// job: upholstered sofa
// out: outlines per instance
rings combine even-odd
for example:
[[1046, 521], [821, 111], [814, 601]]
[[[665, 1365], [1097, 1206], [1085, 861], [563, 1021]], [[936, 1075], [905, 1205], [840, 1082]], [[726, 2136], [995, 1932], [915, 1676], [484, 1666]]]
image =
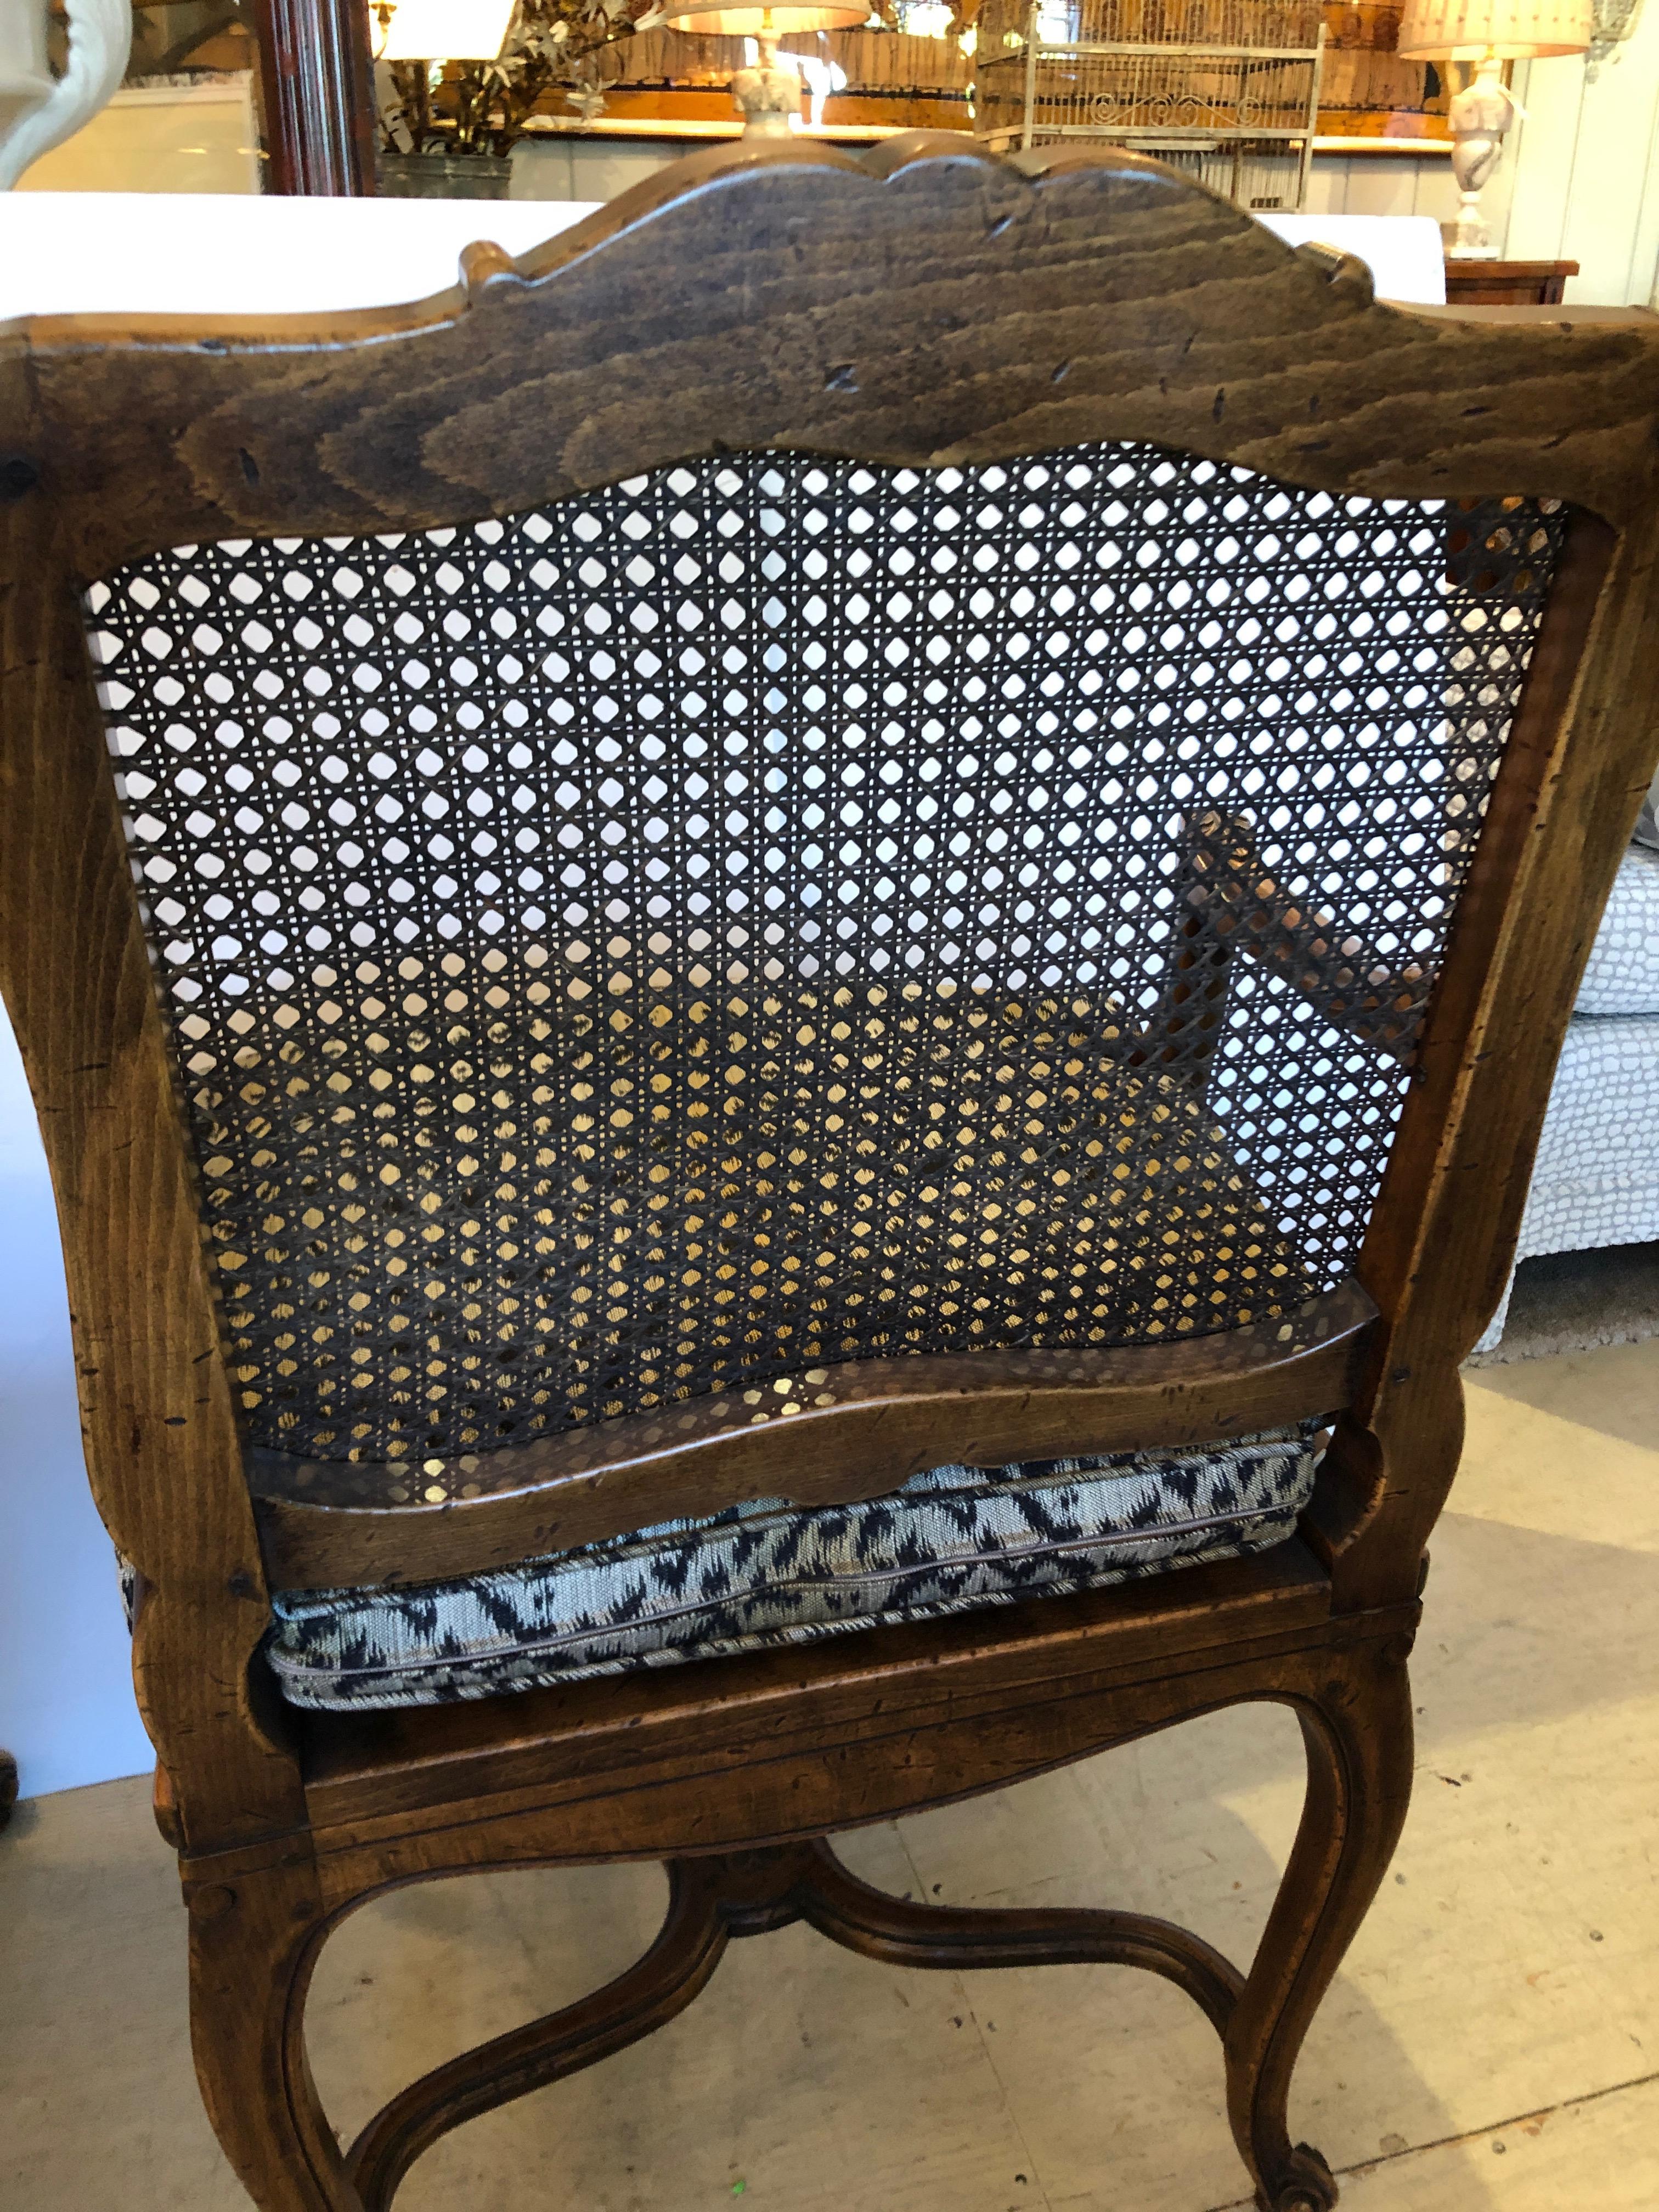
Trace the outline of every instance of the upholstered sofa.
[[[1565, 1041], [1520, 1237], [1516, 1259], [1659, 1240], [1659, 820], [1656, 819], [1656, 780], [1615, 882]], [[1492, 1349], [1503, 1339], [1514, 1277], [1480, 1349]]]

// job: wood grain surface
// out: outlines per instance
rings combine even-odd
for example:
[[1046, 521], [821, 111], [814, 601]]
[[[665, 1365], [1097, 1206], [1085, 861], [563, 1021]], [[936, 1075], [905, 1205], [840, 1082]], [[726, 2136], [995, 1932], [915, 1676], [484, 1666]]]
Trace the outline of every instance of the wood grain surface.
[[1166, 1346], [866, 1360], [611, 1420], [455, 1464], [477, 1496], [434, 1492], [434, 1504], [386, 1504], [394, 1478], [410, 1483], [408, 1468], [310, 1461], [255, 1448], [247, 1457], [267, 1568], [274, 1586], [285, 1589], [395, 1583], [492, 1568], [752, 1498], [776, 1497], [808, 1509], [884, 1495], [917, 1473], [946, 1463], [991, 1467], [1072, 1453], [1188, 1449], [1338, 1412], [1350, 1402], [1376, 1309], [1352, 1282], [1285, 1318]]
[[1048, 155], [1029, 173], [936, 134], [907, 134], [863, 160], [820, 144], [710, 149], [656, 174], [520, 261], [484, 245], [470, 250], [458, 289], [411, 307], [313, 319], [47, 319], [12, 325], [0, 344], [25, 352], [33, 397], [17, 458], [41, 471], [84, 578], [148, 550], [206, 537], [384, 531], [506, 514], [696, 454], [772, 447], [907, 465], [988, 462], [1106, 437], [1148, 439], [1316, 488], [1396, 496], [1551, 495], [1621, 521], [1650, 502], [1658, 459], [1653, 334], [1628, 324], [1469, 325], [1376, 304], [1364, 264], [1316, 247], [1292, 252], [1247, 216], [1149, 160], [1094, 150]]

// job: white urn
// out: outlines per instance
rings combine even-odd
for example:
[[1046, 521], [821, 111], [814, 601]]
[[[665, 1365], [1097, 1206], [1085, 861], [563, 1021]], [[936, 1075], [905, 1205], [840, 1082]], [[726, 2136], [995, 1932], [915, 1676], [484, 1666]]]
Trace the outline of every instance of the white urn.
[[132, 31], [131, 0], [67, 0], [70, 34], [68, 63], [62, 76], [54, 76], [48, 64], [46, 41], [47, 0], [0, 0], [0, 189], [9, 189], [38, 156], [72, 134], [104, 106], [120, 83], [127, 64]]

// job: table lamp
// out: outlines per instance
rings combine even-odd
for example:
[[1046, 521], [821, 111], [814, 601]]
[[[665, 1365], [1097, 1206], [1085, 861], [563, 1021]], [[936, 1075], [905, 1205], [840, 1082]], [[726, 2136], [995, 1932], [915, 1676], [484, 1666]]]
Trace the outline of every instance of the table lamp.
[[870, 17], [870, 0], [779, 0], [772, 7], [723, 5], [717, 0], [684, 0], [679, 6], [668, 0], [659, 21], [664, 27], [696, 34], [750, 37], [758, 42], [757, 66], [738, 72], [730, 85], [734, 103], [744, 119], [744, 136], [770, 137], [786, 135], [800, 110], [801, 80], [795, 71], [776, 63], [776, 40], [781, 35], [794, 32], [856, 27]]
[[1501, 64], [1509, 59], [1547, 58], [1584, 52], [1591, 43], [1594, 0], [1406, 0], [1397, 41], [1401, 58], [1473, 63], [1474, 76], [1449, 102], [1449, 117], [1453, 134], [1453, 167], [1462, 198], [1448, 256], [1479, 259], [1490, 252], [1489, 236], [1478, 209], [1481, 189], [1501, 158], [1503, 137], [1519, 105], [1501, 77]]

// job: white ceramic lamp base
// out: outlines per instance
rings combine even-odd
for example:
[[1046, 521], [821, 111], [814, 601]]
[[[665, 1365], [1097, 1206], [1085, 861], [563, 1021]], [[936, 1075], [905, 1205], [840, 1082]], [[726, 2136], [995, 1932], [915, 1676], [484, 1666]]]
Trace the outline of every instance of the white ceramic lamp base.
[[700, 35], [754, 38], [758, 48], [757, 64], [738, 72], [730, 87], [735, 106], [744, 120], [744, 137], [773, 139], [786, 136], [800, 120], [803, 79], [794, 68], [777, 63], [777, 38], [786, 33], [854, 28], [866, 21], [871, 0], [774, 0], [770, 6], [756, 0], [664, 0], [660, 21], [667, 27]]
[[1481, 190], [1501, 161], [1504, 138], [1517, 106], [1502, 78], [1500, 58], [1490, 52], [1477, 63], [1474, 80], [1449, 100], [1449, 118], [1454, 136], [1453, 169], [1460, 191], [1460, 209], [1447, 249], [1449, 258], [1486, 258], [1492, 252], [1490, 234], [1479, 210]]
[[730, 86], [734, 105], [744, 119], [744, 137], [786, 137], [801, 115], [802, 80], [793, 68], [776, 60], [776, 32], [766, 29], [757, 34], [757, 64], [736, 73]]

